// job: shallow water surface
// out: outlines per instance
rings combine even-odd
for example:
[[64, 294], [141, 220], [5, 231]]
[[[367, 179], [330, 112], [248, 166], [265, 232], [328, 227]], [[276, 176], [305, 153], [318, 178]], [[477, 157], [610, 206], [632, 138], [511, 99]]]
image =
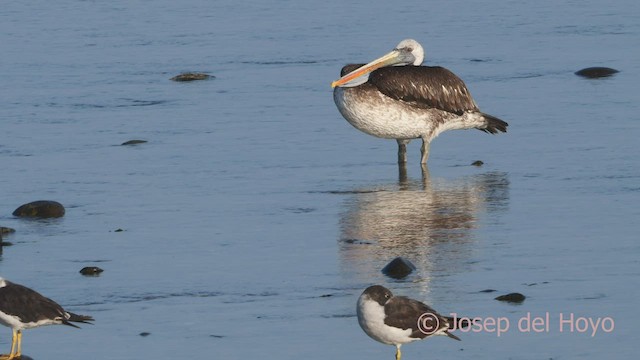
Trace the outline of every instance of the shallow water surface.
[[[42, 292], [74, 312], [94, 315], [96, 324], [78, 329], [52, 327], [25, 331], [23, 352], [35, 359], [232, 358], [314, 359], [341, 358], [392, 359], [394, 349], [369, 339], [356, 324], [355, 301], [363, 289], [375, 282], [428, 303], [441, 312], [508, 320], [510, 328], [499, 335], [490, 328], [458, 333], [463, 342], [440, 338], [403, 346], [404, 358], [546, 359], [633, 358], [635, 335], [639, 245], [637, 241], [640, 196], [637, 113], [639, 5], [634, 1], [543, 3], [496, 2], [470, 3], [310, 2], [267, 1], [259, 5], [195, 0], [185, 2], [61, 1], [54, 3], [6, 3], [0, 15], [2, 45], [0, 104], [2, 111], [0, 225], [15, 228], [0, 258], [0, 275]], [[409, 36], [424, 44], [428, 63], [446, 66], [464, 79], [482, 110], [510, 122], [509, 133], [494, 137], [475, 130], [445, 133], [432, 143], [428, 174], [421, 173], [418, 140], [410, 144], [406, 172], [398, 172], [395, 141], [375, 139], [352, 128], [334, 108], [330, 86], [345, 63], [370, 61]], [[20, 204], [41, 199], [57, 200], [66, 206], [66, 217], [52, 220], [21, 220], [10, 215]], [[396, 256], [410, 258], [418, 270], [403, 281], [388, 279], [379, 270]], [[611, 318], [616, 326], [610, 331], [570, 331], [566, 318]], [[573, 72], [589, 66], [608, 66], [621, 71], [610, 78], [593, 80], [577, 77]], [[186, 71], [207, 72], [216, 78], [187, 84], [168, 80]], [[508, 292], [521, 292], [528, 298], [518, 306], [492, 300]], [[526, 317], [547, 319], [548, 329], [517, 328]], [[78, 270], [92, 264], [106, 270], [99, 277], [82, 277]], [[10, 350], [10, 329], [0, 339], [2, 352]], [[147, 140], [143, 145], [119, 146], [131, 139]], [[469, 166], [482, 159], [483, 167]]]

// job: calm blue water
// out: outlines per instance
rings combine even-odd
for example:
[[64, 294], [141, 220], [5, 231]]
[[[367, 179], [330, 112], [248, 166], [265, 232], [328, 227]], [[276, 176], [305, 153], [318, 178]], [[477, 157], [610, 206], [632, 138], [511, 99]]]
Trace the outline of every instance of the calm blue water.
[[[349, 358], [392, 359], [394, 349], [367, 338], [355, 320], [355, 301], [363, 289], [374, 282], [427, 302], [441, 312], [510, 320], [511, 328], [499, 337], [490, 331], [460, 333], [460, 343], [442, 337], [404, 346], [404, 358], [546, 359], [633, 358], [638, 315], [640, 166], [638, 151], [640, 6], [636, 1], [600, 2], [409, 2], [279, 1], [253, 2], [195, 1], [109, 1], [4, 2], [0, 11], [0, 114], [2, 124], [0, 142], [0, 225], [16, 228], [0, 260], [0, 275], [42, 292], [75, 312], [94, 315], [97, 324], [81, 329], [50, 327], [25, 332], [22, 351], [35, 359], [233, 358], [306, 359]], [[350, 127], [334, 107], [330, 85], [345, 63], [370, 61], [410, 36], [425, 45], [428, 63], [446, 66], [464, 79], [482, 110], [510, 122], [508, 135], [491, 136], [475, 131], [445, 133], [432, 144], [428, 178], [420, 175], [418, 143], [411, 143], [407, 180], [399, 182], [395, 142], [372, 138]], [[20, 204], [39, 199], [59, 200], [68, 209], [64, 219], [26, 222], [10, 215]], [[613, 319], [616, 327], [609, 332], [559, 331], [559, 316]], [[401, 283], [386, 278], [378, 271], [395, 256], [406, 256], [418, 266], [417, 272]], [[588, 66], [609, 66], [622, 71], [611, 79], [579, 79], [573, 72]], [[529, 313], [532, 318], [549, 313], [549, 330], [524, 332], [516, 324]], [[185, 70], [207, 72], [217, 77], [210, 81], [178, 84], [167, 79]], [[519, 291], [529, 298], [520, 306], [494, 302], [495, 295]], [[77, 272], [86, 265], [97, 265], [106, 270], [99, 278], [84, 278]], [[5, 328], [0, 337], [1, 352], [9, 352], [11, 331]], [[117, 146], [130, 138], [149, 141], [136, 147]], [[486, 162], [482, 168], [467, 166], [476, 159]]]

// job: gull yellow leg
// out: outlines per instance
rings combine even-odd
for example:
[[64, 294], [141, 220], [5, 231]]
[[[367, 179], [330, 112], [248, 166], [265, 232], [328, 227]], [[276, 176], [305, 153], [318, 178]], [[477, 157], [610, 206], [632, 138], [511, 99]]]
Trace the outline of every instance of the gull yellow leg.
[[15, 354], [16, 359], [21, 357], [21, 348], [22, 332], [21, 330], [17, 330], [17, 351]]
[[17, 330], [14, 329], [12, 333], [12, 342], [11, 351], [9, 355], [9, 359], [14, 359], [15, 357], [16, 346], [18, 337], [17, 336]]
[[397, 348], [396, 353], [396, 360], [401, 360], [401, 354], [400, 345], [397, 345], [396, 348]]
[[0, 360], [6, 360], [15, 359], [15, 354], [18, 337], [17, 334], [17, 330], [13, 330], [12, 335], [12, 341], [11, 350], [9, 354], [4, 354], [0, 355]]

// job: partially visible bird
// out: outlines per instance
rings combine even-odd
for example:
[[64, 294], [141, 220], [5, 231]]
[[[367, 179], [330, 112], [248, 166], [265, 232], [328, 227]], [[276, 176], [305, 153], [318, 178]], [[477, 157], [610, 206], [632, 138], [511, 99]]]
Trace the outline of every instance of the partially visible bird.
[[407, 39], [402, 41], [389, 53], [367, 64], [350, 64], [342, 68], [341, 78], [332, 83], [334, 100], [341, 114], [351, 125], [368, 134], [381, 138], [396, 139], [399, 147], [398, 154], [398, 163], [406, 163], [406, 146], [411, 139], [422, 138], [421, 163], [426, 164], [429, 156], [430, 142], [441, 133], [447, 130], [475, 128], [491, 134], [507, 131], [507, 123], [498, 118], [480, 111], [463, 81], [452, 72], [442, 67], [420, 66], [424, 59], [424, 48], [414, 39]]
[[373, 285], [364, 290], [358, 300], [357, 307], [358, 322], [367, 335], [382, 343], [396, 346], [396, 360], [401, 360], [401, 345], [415, 341], [424, 339], [433, 335], [444, 335], [456, 340], [461, 340], [456, 336], [449, 331], [462, 327], [463, 328], [469, 326], [469, 321], [463, 318], [459, 319], [442, 316], [433, 309], [422, 302], [401, 296], [394, 296], [391, 291], [381, 285]]
[[90, 324], [94, 320], [91, 316], [79, 315], [66, 311], [58, 304], [52, 300], [27, 287], [13, 283], [0, 277], [0, 324], [12, 328], [12, 342], [10, 354], [6, 355], [1, 355], [0, 359], [4, 360], [17, 359], [21, 357], [21, 348], [22, 330], [47, 325], [62, 324], [79, 328], [71, 322], [86, 323]]

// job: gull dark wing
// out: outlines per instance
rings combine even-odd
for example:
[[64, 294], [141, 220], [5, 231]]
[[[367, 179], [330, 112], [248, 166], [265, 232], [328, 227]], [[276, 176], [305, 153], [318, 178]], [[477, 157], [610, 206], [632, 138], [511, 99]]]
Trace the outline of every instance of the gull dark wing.
[[[23, 323], [35, 322], [45, 319], [49, 319], [60, 318], [61, 321], [66, 324], [64, 309], [54, 301], [41, 295], [35, 291], [21, 285], [6, 281], [6, 286], [0, 288], [0, 308], [9, 315], [17, 316]], [[67, 324], [73, 326], [72, 324]]]
[[[421, 339], [434, 334], [443, 332], [448, 336], [458, 340], [460, 339], [446, 331], [449, 325], [448, 319], [438, 314], [435, 310], [420, 302], [412, 299], [401, 296], [395, 296], [385, 304], [385, 313], [388, 314], [384, 320], [385, 324], [391, 326], [403, 329], [412, 329], [411, 337]], [[422, 331], [418, 324], [422, 321], [427, 321], [422, 323]], [[433, 327], [434, 331], [430, 331], [426, 328], [432, 329]], [[437, 324], [437, 330], [434, 329]]]
[[377, 69], [370, 74], [368, 82], [373, 85], [382, 93], [394, 99], [402, 101], [412, 106], [423, 108], [434, 108], [461, 115], [467, 110], [479, 111], [466, 86], [462, 80], [450, 71], [442, 67], [414, 66], [393, 66]]

